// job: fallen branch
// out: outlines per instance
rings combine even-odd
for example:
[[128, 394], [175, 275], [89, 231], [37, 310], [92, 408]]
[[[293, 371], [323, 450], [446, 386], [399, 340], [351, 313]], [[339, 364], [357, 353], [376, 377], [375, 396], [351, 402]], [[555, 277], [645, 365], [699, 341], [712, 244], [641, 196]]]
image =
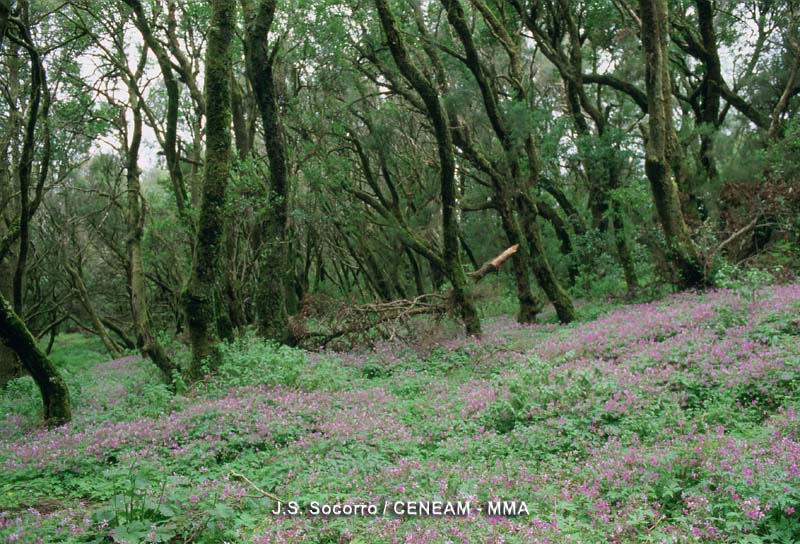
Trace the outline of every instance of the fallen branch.
[[479, 269], [469, 274], [469, 277], [476, 283], [482, 280], [486, 275], [499, 269], [505, 261], [517, 252], [519, 248], [519, 244], [515, 244], [507, 249], [499, 255], [483, 264]]
[[[291, 332], [296, 344], [301, 344], [307, 347], [324, 347], [331, 342], [348, 336], [355, 337], [377, 330], [383, 338], [390, 340], [400, 336], [400, 328], [408, 323], [411, 317], [421, 315], [432, 315], [439, 319], [447, 315], [456, 317], [458, 313], [452, 300], [452, 290], [444, 293], [430, 293], [422, 294], [410, 299], [403, 299], [386, 302], [357, 305], [348, 305], [343, 302], [323, 298], [309, 299], [305, 301], [300, 313], [293, 317], [290, 323]], [[519, 245], [515, 244], [484, 264], [467, 276], [475, 285], [490, 273], [497, 270], [513, 255], [518, 251]], [[317, 331], [309, 331], [305, 324], [315, 319], [328, 322], [329, 326]], [[332, 316], [330, 311], [323, 313], [320, 308], [330, 310], [331, 306], [339, 306]]]
[[260, 488], [244, 475], [235, 471], [231, 471], [230, 474], [234, 479], [238, 479], [243, 481], [247, 483], [248, 485], [262, 496], [273, 500], [281, 504], [286, 504], [289, 502], [284, 500], [269, 492], [265, 491]]
[[739, 230], [735, 232], [725, 240], [718, 245], [711, 253], [713, 255], [722, 251], [726, 247], [732, 243], [745, 234], [756, 228], [760, 216], [757, 215], [752, 221]]

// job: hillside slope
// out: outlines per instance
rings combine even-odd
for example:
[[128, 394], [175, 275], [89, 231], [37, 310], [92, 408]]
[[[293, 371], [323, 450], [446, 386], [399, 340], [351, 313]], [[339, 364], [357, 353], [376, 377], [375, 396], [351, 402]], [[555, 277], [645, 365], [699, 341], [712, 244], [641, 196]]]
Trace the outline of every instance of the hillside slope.
[[[484, 339], [457, 339], [427, 350], [388, 344], [366, 353], [310, 354], [248, 340], [227, 348], [221, 373], [184, 396], [173, 398], [151, 378], [149, 366], [131, 357], [81, 368], [71, 374], [77, 415], [72, 425], [50, 431], [35, 428], [26, 408], [36, 405], [32, 390], [20, 382], [2, 398], [0, 437], [0, 539], [10, 542], [433, 542], [800, 542], [800, 284], [743, 292], [682, 293], [653, 303], [622, 306], [590, 322], [567, 327], [549, 325], [521, 326], [505, 318], [488, 322]], [[470, 508], [455, 516], [408, 515], [406, 502], [423, 500]], [[362, 505], [356, 516], [315, 516], [311, 503]], [[486, 506], [497, 499], [526, 504], [520, 515], [487, 515]], [[267, 494], [297, 503], [302, 515], [272, 515], [275, 503]]]

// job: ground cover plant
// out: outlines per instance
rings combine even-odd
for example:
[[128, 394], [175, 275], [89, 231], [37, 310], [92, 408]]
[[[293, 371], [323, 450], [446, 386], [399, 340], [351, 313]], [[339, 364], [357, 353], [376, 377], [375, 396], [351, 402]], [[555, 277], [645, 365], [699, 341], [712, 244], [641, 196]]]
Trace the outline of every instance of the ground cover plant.
[[800, 15], [797, 1], [539, 0], [0, 0], [0, 542], [167, 543], [798, 542], [798, 334], [800, 235]]
[[[72, 424], [49, 430], [37, 427], [35, 390], [25, 377], [4, 393], [0, 445], [0, 538], [8, 542], [249, 542], [796, 542], [800, 535], [800, 287], [796, 285], [680, 294], [648, 303], [619, 306], [590, 321], [571, 326], [521, 325], [501, 316], [488, 321], [483, 339], [460, 338], [425, 347], [391, 344], [349, 354], [309, 353], [248, 337], [224, 348], [223, 363], [216, 376], [173, 398], [142, 361], [133, 356], [77, 367], [68, 379], [80, 385]], [[389, 515], [309, 516], [310, 502], [354, 505], [413, 500], [471, 501], [524, 500], [529, 514], [492, 517], [473, 509], [468, 516], [426, 517]], [[307, 515], [271, 514], [276, 504], [267, 495], [298, 503]]]

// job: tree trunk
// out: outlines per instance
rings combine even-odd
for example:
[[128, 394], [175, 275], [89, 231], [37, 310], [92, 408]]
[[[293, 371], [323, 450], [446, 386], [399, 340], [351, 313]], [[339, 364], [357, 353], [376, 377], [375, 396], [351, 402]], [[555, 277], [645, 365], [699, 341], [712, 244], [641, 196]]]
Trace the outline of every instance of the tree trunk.
[[[15, 311], [21, 315], [24, 300], [27, 265], [27, 258], [30, 246], [30, 231], [29, 222], [42, 199], [45, 183], [47, 179], [51, 155], [51, 140], [49, 126], [49, 111], [51, 103], [51, 96], [48, 88], [45, 68], [40, 55], [35, 46], [30, 32], [26, 29], [22, 35], [24, 46], [29, 56], [31, 73], [30, 98], [18, 171], [20, 195], [19, 232], [19, 242], [17, 260], [13, 280], [13, 300]], [[33, 175], [33, 166], [37, 137], [37, 125], [41, 125], [39, 137], [41, 141], [41, 151], [38, 158], [39, 170], [35, 188], [35, 197], [31, 201], [29, 193]], [[22, 17], [27, 25], [28, 9], [27, 3], [23, 8]]]
[[520, 206], [523, 227], [530, 249], [533, 270], [539, 284], [556, 310], [559, 320], [563, 323], [570, 323], [576, 319], [575, 311], [570, 297], [561, 286], [544, 253], [544, 246], [539, 225], [536, 219], [537, 213], [535, 203], [524, 195], [520, 199]]
[[0, 340], [16, 353], [24, 367], [32, 377], [39, 389], [42, 396], [45, 422], [49, 425], [61, 425], [69, 422], [71, 418], [71, 408], [69, 394], [66, 384], [57, 369], [37, 345], [35, 340], [25, 325], [2, 294], [0, 292]]
[[705, 274], [682, 213], [678, 188], [673, 171], [677, 150], [677, 139], [672, 120], [672, 106], [668, 51], [668, 9], [666, 0], [641, 0], [642, 41], [646, 59], [646, 79], [649, 120], [649, 131], [645, 145], [645, 170], [650, 183], [655, 204], [664, 233], [669, 258], [676, 267], [679, 275], [678, 287], [683, 288], [699, 287], [705, 284]]
[[288, 216], [290, 187], [284, 139], [280, 122], [274, 71], [275, 57], [278, 48], [277, 39], [270, 53], [269, 34], [276, 8], [276, 0], [261, 0], [254, 13], [248, 13], [245, 49], [247, 60], [247, 74], [253, 88], [257, 106], [261, 116], [270, 168], [269, 210], [265, 224], [265, 250], [261, 259], [258, 290], [256, 298], [259, 330], [263, 336], [285, 343], [289, 341], [288, 314], [286, 303], [286, 294], [289, 276], [288, 229]]
[[[472, 73], [480, 90], [486, 115], [498, 141], [504, 150], [506, 167], [504, 175], [494, 174], [494, 186], [506, 234], [518, 240], [511, 242], [518, 244], [522, 235], [511, 210], [515, 203], [522, 217], [523, 229], [531, 233], [538, 230], [538, 225], [531, 225], [526, 217], [530, 214], [520, 206], [523, 199], [515, 197], [515, 193], [525, 194], [535, 210], [533, 191], [540, 175], [538, 168], [532, 168], [526, 177], [521, 166], [520, 149], [515, 145], [513, 136], [500, 107], [496, 89], [483, 66], [472, 36], [472, 30], [459, 0], [441, 0], [447, 11], [448, 19], [465, 50], [464, 62]], [[564, 298], [569, 302], [569, 297], [560, 287], [557, 279], [553, 274], [546, 256], [541, 250], [541, 240], [528, 237], [531, 262], [538, 279], [545, 278], [549, 287], [540, 282], [549, 298], [551, 294], [559, 296], [550, 300], [558, 308], [564, 307]], [[501, 24], [494, 17], [484, 3], [478, 7], [507, 51], [513, 76], [518, 81], [522, 80], [518, 49]], [[520, 304], [520, 320], [532, 321], [541, 306], [530, 294], [530, 287], [523, 284], [527, 279], [515, 263], [515, 276]], [[535, 151], [533, 135], [528, 133], [525, 137], [526, 150], [530, 165], [536, 166], [531, 159]], [[525, 90], [517, 86], [515, 100], [522, 108], [527, 107]], [[527, 254], [523, 247], [515, 261]]]
[[440, 165], [440, 192], [442, 208], [443, 250], [443, 271], [450, 281], [453, 289], [453, 300], [460, 311], [467, 335], [480, 335], [481, 331], [480, 319], [469, 291], [460, 256], [455, 177], [455, 158], [448, 116], [438, 92], [411, 60], [392, 13], [386, 0], [375, 0], [381, 24], [386, 35], [389, 47], [396, 64], [404, 77], [419, 95], [424, 103], [433, 126], [437, 144]]
[[192, 359], [187, 377], [191, 380], [201, 377], [203, 361], [208, 360], [213, 368], [219, 363], [218, 338], [216, 327], [216, 298], [220, 251], [223, 232], [225, 196], [230, 174], [231, 137], [230, 133], [231, 117], [230, 85], [232, 66], [232, 51], [231, 46], [234, 26], [235, 4], [233, 0], [211, 0], [210, 5], [212, 10], [205, 64], [205, 92], [206, 102], [211, 105], [207, 113], [206, 140], [206, 153], [204, 169], [203, 192], [193, 259], [192, 274], [184, 296], [184, 302], [192, 350]]
[[638, 289], [638, 281], [625, 229], [623, 207], [617, 196], [612, 192], [620, 187], [620, 174], [621, 168], [620, 159], [617, 155], [617, 150], [612, 150], [613, 155], [608, 166], [610, 201], [610, 218], [613, 229], [613, 233], [619, 261], [623, 269], [628, 294], [633, 295]]
[[[0, 388], [5, 387], [10, 381], [23, 375], [23, 369], [14, 351], [0, 343]], [[13, 292], [12, 284], [11, 280], [13, 275], [13, 267], [8, 263], [10, 259], [0, 260], [0, 294], [8, 299], [10, 298]], [[2, 230], [2, 222], [0, 222], [0, 233]]]
[[562, 256], [568, 260], [568, 273], [571, 286], [574, 284], [579, 272], [577, 256], [573, 254], [573, 245], [572, 240], [567, 223], [559, 214], [555, 208], [539, 200], [537, 204], [539, 215], [549, 222], [553, 228], [559, 243], [560, 249]]
[[10, 12], [11, 7], [10, 0], [0, 0], [0, 46], [2, 46]]
[[616, 246], [619, 259], [622, 266], [628, 293], [631, 295], [635, 294], [638, 289], [638, 279], [630, 249], [625, 231], [624, 216], [621, 208], [621, 204], [612, 198], [612, 221]]
[[110, 356], [114, 357], [120, 354], [119, 347], [114, 343], [101, 319], [97, 313], [91, 301], [88, 291], [82, 278], [80, 271], [73, 266], [69, 262], [65, 262], [64, 266], [70, 277], [77, 292], [79, 300], [91, 319], [95, 331], [106, 348]]
[[180, 160], [177, 145], [177, 130], [180, 102], [180, 90], [177, 77], [171, 60], [160, 40], [155, 36], [149, 23], [141, 0], [123, 0], [134, 11], [134, 22], [148, 47], [154, 52], [161, 71], [167, 96], [166, 124], [163, 150], [166, 160], [180, 217], [188, 226], [190, 222], [187, 210], [187, 202], [188, 198], [180, 165]]
[[517, 220], [513, 211], [507, 201], [507, 197], [503, 197], [498, 204], [498, 210], [508, 242], [512, 245], [518, 244], [520, 249], [512, 255], [512, 267], [519, 306], [517, 320], [521, 323], [535, 323], [538, 313], [542, 310], [543, 304], [533, 293], [531, 287], [528, 267], [530, 256]]
[[142, 115], [137, 92], [132, 88], [129, 97], [133, 120], [132, 132], [127, 145], [126, 170], [128, 215], [127, 222], [128, 277], [131, 312], [136, 333], [136, 344], [142, 355], [150, 359], [161, 372], [166, 382], [171, 384], [175, 376], [173, 375], [178, 368], [170, 358], [158, 340], [152, 335], [149, 319], [146, 293], [144, 264], [142, 252], [142, 242], [145, 220], [145, 207], [140, 185], [138, 161], [138, 157], [142, 136]]

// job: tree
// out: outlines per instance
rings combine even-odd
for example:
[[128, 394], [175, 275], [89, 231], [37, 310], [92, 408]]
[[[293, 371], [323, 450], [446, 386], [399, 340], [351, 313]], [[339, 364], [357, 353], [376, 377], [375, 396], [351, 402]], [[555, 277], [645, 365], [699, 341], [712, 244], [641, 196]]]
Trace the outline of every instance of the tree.
[[276, 8], [277, 0], [259, 0], [254, 7], [248, 2], [243, 2], [246, 20], [245, 51], [248, 79], [253, 89], [257, 106], [261, 117], [270, 170], [270, 185], [268, 189], [268, 208], [264, 225], [265, 250], [261, 258], [258, 292], [256, 297], [259, 329], [263, 336], [283, 342], [289, 341], [288, 320], [286, 301], [287, 281], [289, 277], [288, 230], [290, 187], [283, 130], [280, 120], [274, 69], [280, 44], [278, 40], [269, 40]]
[[668, 53], [668, 10], [666, 0], [641, 0], [642, 42], [644, 51], [649, 122], [645, 145], [645, 170], [650, 183], [654, 201], [664, 233], [670, 260], [674, 262], [679, 274], [679, 287], [686, 288], [703, 286], [707, 279], [681, 210], [679, 192], [674, 173], [681, 159], [672, 117], [672, 91]]
[[[519, 213], [522, 228], [528, 243], [528, 248], [521, 251], [522, 256], [530, 254], [530, 262], [539, 284], [555, 307], [560, 320], [566, 324], [576, 318], [571, 300], [553, 271], [543, 247], [542, 236], [537, 219], [539, 208], [536, 194], [540, 173], [540, 168], [536, 138], [531, 129], [521, 130], [522, 137], [514, 137], [509, 127], [509, 121], [502, 111], [498, 93], [499, 84], [496, 79], [491, 81], [481, 60], [460, 0], [441, 0], [447, 11], [448, 20], [453, 27], [464, 50], [463, 61], [473, 75], [480, 90], [484, 109], [494, 133], [503, 150], [502, 159], [484, 167], [493, 179], [495, 188], [495, 202], [510, 243], [520, 243], [521, 237], [515, 210]], [[522, 71], [518, 46], [508, 33], [505, 27], [481, 0], [477, 0], [475, 4], [481, 12], [490, 28], [502, 44], [509, 58], [509, 68], [514, 96], [510, 109], [517, 114], [525, 111], [529, 93], [522, 83]], [[524, 291], [524, 276], [517, 272], [516, 279], [522, 321], [531, 321], [531, 303]]]
[[446, 274], [452, 285], [455, 304], [460, 308], [467, 334], [480, 334], [481, 330], [479, 318], [473, 302], [470, 298], [464, 272], [461, 263], [457, 221], [457, 210], [455, 176], [455, 159], [448, 115], [440, 96], [434, 87], [419, 70], [411, 59], [403, 39], [397, 28], [397, 24], [386, 0], [375, 0], [381, 25], [386, 35], [389, 48], [397, 66], [403, 76], [419, 95], [424, 103], [433, 125], [437, 143], [439, 159], [443, 242], [442, 263]]
[[61, 425], [69, 422], [71, 418], [71, 407], [69, 393], [65, 382], [56, 368], [39, 347], [30, 332], [5, 298], [0, 293], [0, 340], [16, 353], [25, 370], [30, 374], [40, 391], [42, 398], [44, 410], [44, 421], [50, 425]]
[[202, 372], [201, 364], [209, 358], [212, 365], [218, 363], [216, 320], [218, 302], [216, 296], [224, 221], [223, 211], [227, 186], [230, 178], [231, 154], [231, 98], [230, 87], [232, 75], [232, 43], [234, 27], [235, 5], [234, 0], [210, 0], [212, 12], [205, 63], [205, 100], [215, 106], [207, 112], [206, 147], [202, 196], [193, 259], [192, 274], [184, 295], [184, 302], [192, 350], [192, 361], [188, 373], [190, 379], [199, 378]]
[[131, 311], [138, 347], [143, 355], [150, 358], [162, 373], [167, 382], [171, 383], [178, 368], [170, 358], [157, 338], [152, 334], [147, 299], [142, 242], [146, 217], [144, 199], [139, 178], [140, 174], [138, 160], [142, 137], [142, 128], [143, 124], [138, 85], [144, 71], [147, 55], [147, 47], [144, 47], [135, 73], [127, 73], [128, 98], [133, 118], [133, 124], [129, 133], [124, 115], [125, 109], [121, 110], [121, 138], [126, 149], [127, 225], [128, 287], [129, 285]]

